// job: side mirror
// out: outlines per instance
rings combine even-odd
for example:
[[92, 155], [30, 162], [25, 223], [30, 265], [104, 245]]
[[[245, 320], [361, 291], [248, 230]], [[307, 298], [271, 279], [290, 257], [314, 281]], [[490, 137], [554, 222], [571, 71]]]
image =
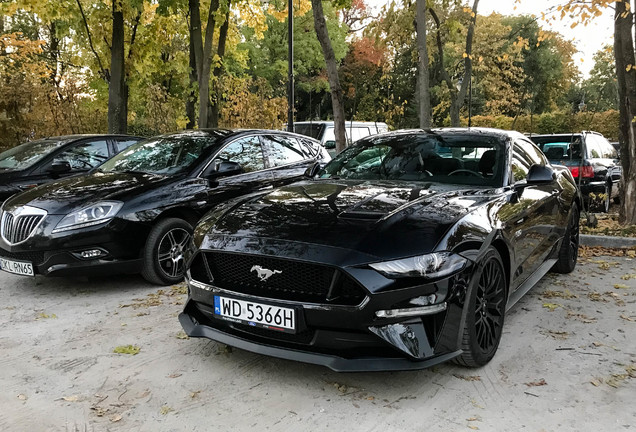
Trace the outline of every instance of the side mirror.
[[554, 179], [554, 171], [551, 167], [535, 164], [531, 166], [526, 179], [528, 184], [539, 184], [552, 182]]
[[336, 142], [332, 140], [325, 142], [324, 147], [327, 149], [335, 149], [336, 147]]
[[319, 162], [315, 162], [305, 170], [304, 175], [305, 177], [310, 178], [314, 178], [321, 168], [321, 167]]
[[236, 162], [226, 161], [214, 161], [211, 165], [207, 172], [205, 173], [205, 177], [210, 178], [229, 176], [239, 174], [243, 172], [243, 169], [240, 164]]
[[71, 166], [69, 162], [65, 160], [54, 160], [52, 164], [47, 170], [48, 173], [55, 175], [59, 175], [67, 173], [71, 171], [72, 170]]

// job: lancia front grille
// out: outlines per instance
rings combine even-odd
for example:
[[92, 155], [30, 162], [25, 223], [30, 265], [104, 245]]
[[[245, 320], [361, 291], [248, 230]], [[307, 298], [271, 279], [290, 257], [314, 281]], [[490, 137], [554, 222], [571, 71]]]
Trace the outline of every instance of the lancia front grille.
[[46, 216], [47, 212], [43, 210], [27, 206], [17, 208], [11, 212], [7, 211], [3, 212], [0, 229], [2, 237], [8, 244], [13, 245], [21, 243], [27, 240], [33, 233]]

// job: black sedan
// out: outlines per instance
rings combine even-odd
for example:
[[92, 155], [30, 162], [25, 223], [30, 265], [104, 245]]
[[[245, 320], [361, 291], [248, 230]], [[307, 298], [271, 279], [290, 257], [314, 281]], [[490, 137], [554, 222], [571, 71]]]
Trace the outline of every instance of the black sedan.
[[86, 173], [122, 150], [144, 138], [124, 135], [69, 135], [67, 136], [51, 137], [25, 143], [0, 153], [0, 203], [18, 192], [64, 177]]
[[476, 128], [404, 131], [364, 138], [338, 155], [313, 178], [255, 196], [228, 201], [205, 216], [195, 230], [186, 275], [189, 286], [189, 299], [179, 319], [188, 336], [208, 338], [258, 353], [328, 366], [339, 371], [418, 369], [451, 359], [461, 364], [474, 367], [484, 365], [494, 356], [501, 338], [505, 312], [550, 269], [565, 273], [573, 271], [577, 262], [580, 204], [574, 179], [566, 167], [553, 167], [533, 143], [519, 133]]
[[140, 272], [148, 281], [158, 284], [171, 284], [182, 280], [184, 271], [183, 251], [190, 240], [192, 228], [204, 213], [220, 202], [241, 195], [289, 183], [302, 177], [308, 166], [328, 161], [329, 157], [315, 140], [303, 136], [274, 131], [199, 130], [165, 135], [137, 143], [111, 159], [89, 174], [60, 180], [26, 191], [7, 200], [2, 207], [0, 230], [0, 269], [23, 275], [81, 275], [110, 274], [114, 272]]

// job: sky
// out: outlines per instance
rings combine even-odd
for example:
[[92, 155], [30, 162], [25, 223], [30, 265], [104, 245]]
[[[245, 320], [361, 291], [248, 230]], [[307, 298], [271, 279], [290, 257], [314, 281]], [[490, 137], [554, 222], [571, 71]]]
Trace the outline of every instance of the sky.
[[[571, 39], [579, 51], [574, 57], [575, 62], [582, 74], [583, 78], [587, 78], [594, 64], [593, 55], [607, 44], [613, 44], [613, 11], [609, 9], [587, 26], [579, 25], [571, 29], [572, 21], [566, 19], [562, 21], [558, 20], [547, 23], [539, 18], [538, 22], [544, 29], [559, 32], [567, 39]], [[543, 13], [566, 1], [552, 0], [522, 0], [518, 2], [514, 0], [479, 0], [478, 15], [488, 15], [494, 12], [506, 15], [533, 14], [539, 16]], [[367, 4], [378, 10], [390, 1], [387, 0], [367, 0]], [[471, 6], [472, 0], [465, 2]]]

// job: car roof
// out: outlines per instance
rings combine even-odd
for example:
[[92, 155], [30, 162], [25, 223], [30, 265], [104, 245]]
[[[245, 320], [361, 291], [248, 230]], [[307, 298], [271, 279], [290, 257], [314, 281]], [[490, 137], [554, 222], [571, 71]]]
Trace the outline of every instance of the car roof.
[[272, 134], [272, 133], [288, 135], [317, 142], [316, 139], [295, 133], [285, 131], [265, 129], [238, 129], [210, 128], [206, 128], [204, 129], [196, 129], [186, 130], [160, 135], [161, 137], [170, 138], [178, 138], [186, 136], [203, 138], [207, 137], [226, 138], [257, 133], [258, 134]]
[[116, 138], [120, 137], [131, 138], [137, 138], [142, 139], [143, 137], [136, 136], [132, 135], [122, 134], [69, 134], [71, 135], [52, 136], [42, 137], [37, 140], [47, 140], [66, 141], [70, 141], [83, 139], [98, 138]]

